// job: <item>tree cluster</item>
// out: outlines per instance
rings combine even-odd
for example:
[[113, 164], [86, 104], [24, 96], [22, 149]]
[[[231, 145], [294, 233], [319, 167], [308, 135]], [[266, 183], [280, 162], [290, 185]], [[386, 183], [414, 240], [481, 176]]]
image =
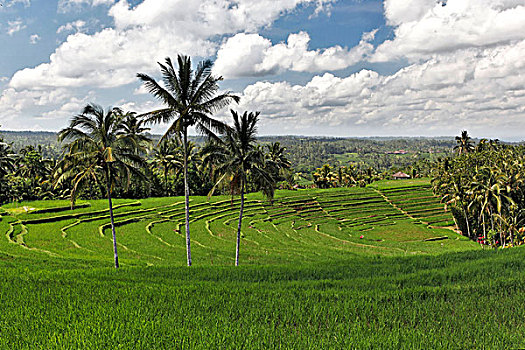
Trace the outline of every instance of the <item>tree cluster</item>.
[[453, 158], [445, 158], [435, 164], [432, 181], [434, 192], [442, 197], [442, 201], [451, 210], [458, 226], [464, 234], [480, 243], [497, 247], [506, 247], [525, 243], [525, 179], [524, 175], [525, 157], [525, 146], [500, 144], [498, 140], [482, 140], [475, 146], [465, 131], [458, 139], [457, 156]]

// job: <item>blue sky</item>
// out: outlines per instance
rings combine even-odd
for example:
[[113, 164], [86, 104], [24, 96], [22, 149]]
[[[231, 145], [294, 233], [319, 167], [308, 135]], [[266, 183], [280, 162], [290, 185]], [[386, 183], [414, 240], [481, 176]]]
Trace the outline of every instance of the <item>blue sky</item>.
[[[453, 135], [466, 128], [474, 136], [521, 140], [525, 114], [525, 66], [522, 58], [525, 52], [525, 0], [449, 0], [444, 4], [439, 0], [142, 0], [0, 0], [0, 123], [5, 130], [59, 130], [88, 102], [143, 112], [160, 105], [140, 87], [135, 74], [140, 71], [158, 77], [156, 61], [182, 53], [190, 55], [195, 59], [210, 58], [216, 61], [214, 72], [225, 77], [221, 87], [241, 95], [241, 103], [236, 109], [261, 111], [260, 133], [265, 134], [286, 134], [352, 136], [426, 136]], [[227, 112], [223, 111], [217, 117], [227, 119]], [[164, 126], [156, 126], [154, 130], [162, 133]]]

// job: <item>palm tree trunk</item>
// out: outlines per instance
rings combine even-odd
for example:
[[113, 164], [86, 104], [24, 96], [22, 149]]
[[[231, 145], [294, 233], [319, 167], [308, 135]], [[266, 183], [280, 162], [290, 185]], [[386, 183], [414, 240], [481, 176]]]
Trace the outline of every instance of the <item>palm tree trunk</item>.
[[189, 223], [190, 219], [189, 214], [189, 197], [188, 174], [188, 159], [187, 150], [188, 146], [187, 135], [187, 126], [184, 126], [183, 134], [184, 162], [184, 182], [185, 204], [185, 218], [186, 236], [187, 258], [187, 265], [190, 266], [192, 265], [191, 255], [190, 232], [190, 228]]
[[463, 213], [464, 211], [465, 220], [467, 228], [467, 233], [469, 238], [471, 238], [470, 227], [468, 219], [468, 215], [466, 210], [464, 206], [463, 207]]
[[484, 213], [482, 213], [482, 219], [483, 217], [482, 221], [483, 229], [484, 240], [486, 243], [487, 237], [486, 232], [485, 217]]
[[236, 251], [235, 266], [239, 266], [239, 255], [240, 245], [241, 231], [242, 221], [244, 206], [244, 182], [245, 181], [241, 180], [241, 200], [239, 218], [238, 225], [237, 238], [236, 247]]
[[112, 231], [113, 245], [114, 252], [115, 268], [119, 268], [118, 254], [117, 249], [116, 235], [114, 221], [112, 202], [111, 193], [111, 185], [110, 180], [109, 169], [108, 168], [106, 173], [107, 191], [107, 195], [109, 206], [110, 218]]
[[168, 183], [167, 168], [165, 168], [164, 171], [165, 190], [165, 196], [168, 197]]

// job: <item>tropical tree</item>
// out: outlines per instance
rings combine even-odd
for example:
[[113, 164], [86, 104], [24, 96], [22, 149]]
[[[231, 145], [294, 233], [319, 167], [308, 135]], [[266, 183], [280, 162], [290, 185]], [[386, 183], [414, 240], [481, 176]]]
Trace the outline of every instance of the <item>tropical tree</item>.
[[475, 148], [474, 149], [474, 144], [471, 138], [466, 130], [461, 131], [461, 136], [456, 136], [455, 139], [457, 144], [454, 148], [458, 153], [459, 154], [463, 154], [472, 152]]
[[279, 142], [274, 142], [266, 146], [266, 151], [265, 155], [267, 168], [273, 172], [273, 176], [276, 181], [287, 181], [289, 186], [293, 186], [293, 173], [291, 170], [291, 163], [286, 156], [286, 148], [281, 146]]
[[143, 115], [147, 123], [172, 123], [159, 142], [174, 136], [181, 137], [184, 150], [183, 168], [185, 203], [187, 263], [191, 267], [191, 252], [189, 218], [188, 156], [188, 128], [193, 127], [203, 134], [213, 137], [215, 132], [225, 131], [227, 125], [211, 117], [219, 109], [226, 107], [233, 101], [239, 102], [239, 97], [228, 92], [220, 94], [218, 92], [218, 82], [223, 79], [212, 75], [212, 62], [208, 60], [199, 63], [197, 69], [193, 71], [190, 56], [178, 55], [177, 61], [178, 66], [177, 70], [169, 57], [165, 59], [165, 64], [158, 63], [163, 77], [163, 86], [153, 78], [145, 74], [139, 73], [137, 75], [149, 92], [165, 104], [165, 108], [152, 111]]
[[48, 177], [52, 171], [53, 163], [51, 160], [43, 158], [40, 150], [35, 149], [33, 146], [25, 146], [20, 152], [20, 157], [18, 161], [18, 165], [17, 174], [22, 177], [29, 179], [31, 183], [32, 187], [36, 187], [37, 183]]
[[112, 200], [112, 192], [117, 183], [126, 180], [128, 185], [131, 175], [143, 177], [140, 168], [144, 166], [143, 158], [137, 153], [137, 149], [131, 146], [125, 130], [122, 111], [118, 108], [114, 108], [104, 111], [101, 106], [94, 104], [86, 105], [81, 114], [74, 116], [71, 120], [69, 126], [59, 132], [59, 141], [69, 141], [65, 146], [66, 153], [59, 165], [57, 171], [56, 185], [68, 180], [72, 181], [71, 200], [73, 204], [80, 188], [88, 183], [90, 179], [96, 183], [105, 183], [108, 202], [112, 233], [115, 267], [119, 267], [116, 236]]
[[165, 196], [169, 196], [169, 187], [168, 174], [173, 173], [178, 174], [183, 167], [183, 159], [184, 157], [181, 148], [174, 139], [166, 139], [157, 146], [153, 151], [153, 157], [152, 162], [155, 166], [162, 174], [164, 180], [165, 192]]
[[124, 143], [128, 143], [130, 148], [142, 154], [146, 153], [146, 152], [151, 144], [151, 139], [147, 134], [151, 129], [145, 126], [145, 121], [138, 118], [135, 112], [126, 112], [122, 117], [122, 130], [119, 131], [119, 135]]
[[281, 146], [279, 142], [275, 142], [265, 146], [267, 149], [266, 157], [269, 163], [273, 166], [280, 171], [291, 168], [291, 162], [287, 158], [285, 153], [287, 148]]
[[239, 257], [241, 233], [245, 195], [248, 183], [251, 180], [256, 188], [260, 190], [268, 197], [273, 196], [275, 183], [272, 173], [267, 164], [263, 150], [256, 143], [257, 124], [258, 120], [259, 112], [244, 112], [240, 117], [235, 111], [231, 110], [234, 123], [233, 127], [225, 132], [222, 139], [216, 141], [212, 144], [208, 144], [205, 153], [208, 157], [212, 157], [216, 165], [215, 169], [218, 179], [214, 187], [209, 195], [211, 196], [218, 185], [224, 182], [229, 184], [231, 194], [240, 193], [240, 208], [237, 232], [235, 266], [239, 266]]
[[482, 141], [476, 152], [462, 154], [457, 157], [438, 162], [433, 169], [433, 180], [434, 192], [441, 196], [443, 202], [450, 208], [458, 226], [472, 238], [483, 244], [489, 244], [495, 247], [525, 243], [523, 234], [525, 233], [525, 179], [524, 175], [525, 147], [521, 146], [502, 145], [492, 142]]
[[15, 154], [11, 150], [8, 144], [4, 142], [0, 138], [0, 178], [7, 175], [9, 173], [15, 171], [16, 165]]
[[12, 152], [9, 145], [0, 138], [0, 203], [7, 201], [11, 196], [11, 187], [7, 180], [7, 175], [15, 171], [16, 167], [16, 156]]
[[320, 168], [317, 168], [313, 175], [315, 185], [319, 188], [324, 188], [324, 189], [337, 186], [338, 179], [337, 174], [333, 172], [331, 167], [327, 163]]

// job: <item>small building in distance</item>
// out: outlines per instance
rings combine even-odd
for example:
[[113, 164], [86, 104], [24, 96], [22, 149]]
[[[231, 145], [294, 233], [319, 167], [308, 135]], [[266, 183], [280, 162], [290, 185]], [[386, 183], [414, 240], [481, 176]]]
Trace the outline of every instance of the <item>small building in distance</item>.
[[411, 176], [405, 173], [401, 172], [398, 172], [394, 174], [393, 173], [392, 177], [397, 180], [404, 179], [410, 179], [411, 177]]
[[408, 151], [404, 150], [398, 150], [394, 151], [389, 151], [385, 152], [386, 154], [403, 155], [408, 154]]

